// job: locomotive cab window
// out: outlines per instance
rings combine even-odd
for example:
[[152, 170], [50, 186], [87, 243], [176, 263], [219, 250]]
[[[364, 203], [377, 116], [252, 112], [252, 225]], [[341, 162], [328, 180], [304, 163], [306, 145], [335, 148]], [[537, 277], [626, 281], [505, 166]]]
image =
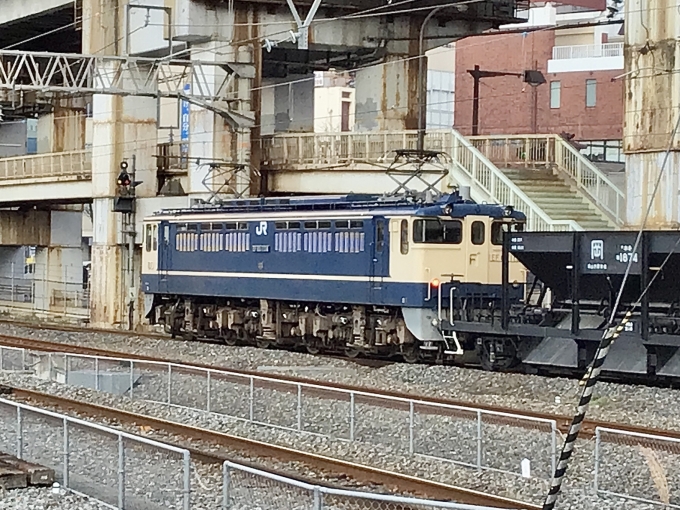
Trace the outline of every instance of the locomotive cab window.
[[473, 245], [480, 245], [484, 244], [485, 240], [485, 226], [484, 222], [480, 221], [474, 221], [471, 225], [471, 241]]
[[503, 232], [508, 230], [509, 227], [511, 232], [522, 232], [524, 229], [524, 223], [510, 223], [497, 221], [492, 223], [491, 232], [491, 241], [493, 245], [500, 246], [503, 244]]
[[146, 253], [151, 251], [152, 241], [152, 226], [150, 225], [146, 225], [145, 234], [145, 249]]
[[443, 220], [436, 217], [431, 219], [418, 219], [413, 222], [413, 241], [416, 243], [441, 244], [461, 244], [463, 235], [462, 226], [462, 222], [458, 220]]
[[152, 238], [152, 251], [155, 251], [154, 252], [158, 250], [158, 227], [157, 225], [153, 225]]
[[400, 245], [401, 253], [405, 255], [409, 252], [409, 239], [408, 224], [408, 220], [402, 219], [400, 226]]

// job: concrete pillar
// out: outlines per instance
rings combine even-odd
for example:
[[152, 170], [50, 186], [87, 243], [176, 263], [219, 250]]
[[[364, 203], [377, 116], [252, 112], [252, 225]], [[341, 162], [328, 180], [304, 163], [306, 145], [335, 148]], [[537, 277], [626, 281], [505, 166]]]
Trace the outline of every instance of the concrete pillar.
[[409, 55], [390, 55], [384, 64], [370, 67], [357, 71], [355, 84], [356, 90], [356, 131], [362, 131], [386, 130], [393, 131], [417, 129], [417, 114], [418, 59], [406, 59]]
[[[626, 63], [625, 93], [624, 149], [626, 157], [627, 224], [632, 228], [640, 227], [649, 206], [656, 181], [663, 167], [663, 174], [645, 228], [652, 229], [677, 228], [680, 224], [680, 205], [678, 198], [680, 185], [680, 133], [671, 141], [671, 136], [680, 115], [680, 76], [677, 72], [677, 57], [680, 53], [680, 14], [675, 3], [661, 4], [650, 4], [641, 0], [625, 1], [626, 19], [624, 55]], [[666, 159], [666, 151], [670, 146], [671, 150]]]
[[65, 210], [50, 211], [51, 219], [51, 234], [49, 246], [37, 247], [36, 252], [34, 283], [35, 289], [34, 301], [36, 311], [48, 311], [58, 313], [67, 313], [73, 308], [81, 304], [83, 288], [82, 217], [81, 211]]
[[[126, 159], [131, 165], [132, 157], [136, 156], [136, 173], [135, 180], [144, 182], [136, 188], [137, 197], [154, 196], [156, 183], [154, 155], [157, 141], [156, 116], [156, 102], [155, 98], [94, 95], [92, 113], [93, 216], [92, 255], [90, 290], [91, 321], [93, 325], [106, 326], [127, 324], [127, 306], [130, 296], [130, 286], [136, 294], [138, 285], [130, 285], [139, 279], [139, 249], [134, 250], [132, 269], [129, 263], [131, 259], [128, 249], [129, 234], [134, 231], [134, 223], [123, 232], [123, 214], [113, 212], [113, 205], [116, 192], [116, 179], [120, 171], [120, 163]], [[124, 21], [126, 0], [83, 0], [83, 52], [121, 55], [125, 52]], [[135, 271], [131, 281], [130, 271]]]
[[[190, 162], [189, 193], [192, 199], [208, 199], [212, 191], [219, 191], [223, 195], [229, 195], [231, 191], [247, 195], [259, 188], [258, 184], [251, 174], [259, 170], [260, 120], [259, 106], [261, 99], [261, 49], [258, 43], [258, 5], [238, 4], [232, 12], [226, 7], [215, 7], [214, 19], [219, 21], [214, 29], [221, 33], [212, 42], [192, 44], [191, 59], [205, 62], [218, 60], [236, 63], [236, 75], [231, 89], [226, 92], [231, 101], [221, 103], [222, 107], [228, 107], [236, 114], [229, 118], [192, 104], [191, 112], [189, 152]], [[244, 165], [247, 170], [232, 175], [225, 169], [210, 174], [209, 162], [221, 162]], [[222, 83], [226, 71], [216, 66], [209, 86], [216, 88]], [[251, 122], [240, 122], [249, 117]], [[224, 43], [233, 40], [234, 44]]]

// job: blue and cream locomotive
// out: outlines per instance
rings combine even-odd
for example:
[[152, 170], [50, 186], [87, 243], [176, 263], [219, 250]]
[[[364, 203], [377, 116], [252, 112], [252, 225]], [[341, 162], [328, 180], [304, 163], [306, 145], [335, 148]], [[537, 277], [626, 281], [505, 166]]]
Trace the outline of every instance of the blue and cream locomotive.
[[[441, 309], [454, 304], [441, 290], [441, 283], [448, 282], [447, 289], [455, 289], [456, 300], [478, 299], [497, 303], [501, 295], [501, 260], [503, 231], [521, 230], [526, 217], [509, 207], [474, 203], [453, 193], [436, 199], [358, 195], [331, 197], [266, 198], [230, 200], [211, 207], [160, 212], [145, 220], [142, 283], [151, 322], [164, 325], [168, 332], [190, 338], [217, 338], [229, 344], [252, 343], [264, 347], [276, 344], [304, 346], [309, 352], [344, 352], [350, 356], [366, 353], [385, 355], [400, 354], [408, 361], [459, 355], [472, 348], [453, 334], [442, 334], [440, 327]], [[524, 268], [513, 260], [509, 277], [518, 282], [524, 282]]]

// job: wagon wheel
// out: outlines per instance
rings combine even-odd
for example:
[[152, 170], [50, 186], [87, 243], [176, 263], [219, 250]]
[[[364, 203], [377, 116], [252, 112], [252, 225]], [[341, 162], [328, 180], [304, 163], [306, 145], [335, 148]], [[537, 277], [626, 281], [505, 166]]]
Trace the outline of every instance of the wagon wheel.
[[314, 355], [318, 355], [321, 351], [322, 345], [320, 340], [312, 336], [310, 336], [305, 338], [305, 347], [308, 353]]
[[416, 343], [406, 344], [408, 345], [402, 345], [401, 353], [404, 361], [407, 363], [412, 364], [417, 363], [420, 359], [420, 352]]
[[347, 346], [345, 349], [345, 354], [348, 358], [352, 358], [353, 359], [358, 357], [361, 353], [361, 351], [355, 347]]

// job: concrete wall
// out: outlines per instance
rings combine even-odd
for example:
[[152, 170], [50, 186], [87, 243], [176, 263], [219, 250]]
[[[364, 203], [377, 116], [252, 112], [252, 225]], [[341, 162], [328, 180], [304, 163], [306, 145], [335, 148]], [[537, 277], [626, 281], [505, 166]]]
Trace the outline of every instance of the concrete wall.
[[[355, 89], [347, 87], [316, 87], [314, 91], [314, 109], [315, 113], [314, 126], [314, 132], [340, 132], [342, 129], [342, 108], [343, 102], [349, 103], [349, 130], [352, 131], [355, 123]], [[343, 94], [350, 96], [343, 98]]]
[[[456, 45], [456, 75], [455, 126], [464, 134], [470, 134], [472, 121], [473, 80], [467, 71], [477, 64], [484, 70], [494, 71], [517, 72], [532, 68], [535, 63], [544, 74], [547, 82], [561, 81], [561, 108], [550, 109], [550, 83], [542, 84], [534, 90], [517, 77], [482, 78], [480, 92], [479, 120], [480, 134], [525, 134], [533, 132], [532, 113], [536, 107], [536, 121], [535, 132], [540, 133], [574, 133], [579, 140], [613, 140], [622, 138], [623, 110], [623, 80], [611, 81], [613, 77], [622, 74], [621, 70], [559, 73], [547, 74], [547, 62], [551, 59], [555, 36], [555, 31], [538, 31], [524, 35], [520, 33], [492, 36], [474, 37], [460, 41]], [[597, 79], [596, 107], [585, 107], [586, 79]]]
[[25, 212], [13, 210], [0, 210], [0, 245], [25, 246], [46, 246], [50, 244], [50, 215], [48, 211], [30, 210]]
[[2, 0], [0, 10], [0, 25], [13, 21], [20, 18], [31, 16], [47, 12], [74, 3], [73, 0], [35, 0], [31, 1], [21, 0]]
[[25, 121], [12, 121], [0, 123], [0, 157], [4, 157], [21, 156], [27, 154], [28, 149], [27, 144], [28, 133], [27, 129], [27, 125]]

